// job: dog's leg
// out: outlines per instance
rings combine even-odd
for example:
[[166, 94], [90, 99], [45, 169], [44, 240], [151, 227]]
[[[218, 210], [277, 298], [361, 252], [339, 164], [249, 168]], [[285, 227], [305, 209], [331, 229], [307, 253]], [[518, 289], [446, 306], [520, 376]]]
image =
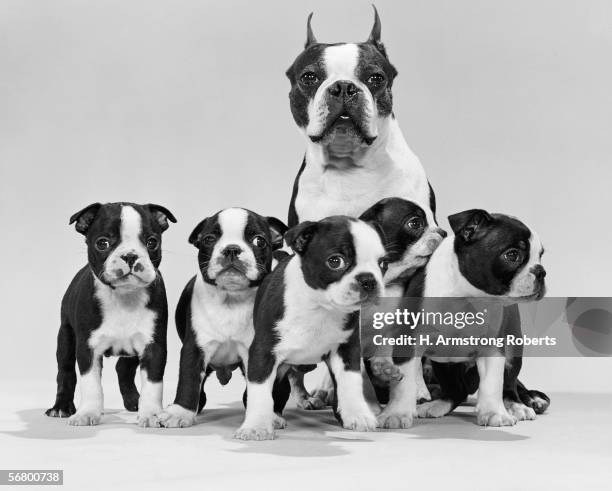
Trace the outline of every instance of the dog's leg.
[[527, 406], [533, 409], [536, 414], [543, 414], [547, 410], [550, 405], [550, 398], [544, 393], [540, 391], [527, 389], [518, 379], [517, 384], [517, 392], [521, 401]]
[[273, 386], [277, 375], [278, 362], [272, 352], [264, 348], [266, 344], [258, 341], [256, 336], [249, 350], [249, 358], [247, 368], [247, 391], [248, 399], [245, 418], [241, 426], [234, 434], [234, 438], [245, 440], [263, 440], [274, 439], [274, 426], [282, 426], [282, 419], [274, 413], [274, 401], [272, 395]]
[[416, 373], [415, 375], [416, 379], [417, 393], [416, 397], [418, 402], [430, 401], [432, 397], [429, 391], [426, 383], [424, 379], [423, 368], [422, 361], [416, 364]]
[[65, 418], [70, 416], [76, 412], [74, 401], [74, 394], [77, 380], [75, 367], [76, 361], [76, 343], [75, 334], [71, 326], [65, 320], [61, 325], [58, 332], [56, 357], [58, 366], [56, 399], [54, 405], [45, 412], [46, 416]]
[[[421, 403], [417, 405], [417, 414], [419, 418], [439, 418], [447, 415], [467, 399], [469, 392], [466, 385], [474, 386], [474, 393], [478, 386], [478, 373], [475, 367], [468, 369], [465, 363], [443, 363], [431, 361], [431, 367], [434, 377], [439, 383], [439, 397], [432, 400]], [[473, 371], [473, 376], [466, 374], [472, 374]]]
[[417, 366], [421, 361], [419, 357], [413, 357], [408, 359], [404, 359], [398, 366], [403, 377], [399, 380], [395, 380], [390, 383], [390, 389], [389, 402], [378, 417], [377, 422], [378, 427], [392, 429], [411, 427], [416, 413], [417, 384], [416, 382]]
[[138, 418], [138, 425], [142, 427], [159, 427], [160, 423], [159, 416], [162, 411], [163, 379], [167, 355], [165, 343], [153, 342], [146, 347], [140, 361], [141, 383], [141, 396], [139, 401]]
[[359, 340], [359, 329], [354, 329], [347, 342], [339, 346], [336, 351], [332, 351], [326, 361], [331, 374], [334, 378], [336, 387], [336, 394], [337, 414], [344, 428], [359, 431], [373, 431], [376, 427], [376, 417], [368, 405], [363, 393], [363, 381], [361, 369], [361, 352]]
[[503, 403], [503, 380], [504, 374], [505, 358], [501, 356], [490, 356], [488, 357], [479, 357], [476, 361], [480, 381], [478, 391], [476, 411], [478, 424], [484, 426], [511, 426], [517, 423], [516, 418], [508, 413]]
[[536, 412], [532, 408], [525, 405], [519, 397], [517, 389], [518, 382], [517, 378], [522, 365], [522, 357], [511, 357], [507, 362], [504, 373], [503, 402], [506, 409], [510, 415], [515, 417], [518, 421], [533, 420], [536, 418]]
[[117, 373], [120, 391], [123, 399], [125, 409], [133, 412], [138, 410], [139, 393], [134, 382], [135, 375], [139, 364], [139, 359], [136, 357], [120, 357], [117, 361], [115, 369]]
[[188, 427], [194, 425], [196, 415], [203, 390], [203, 385], [202, 374], [205, 370], [204, 365], [204, 355], [200, 347], [196, 344], [194, 339], [186, 338], [182, 347], [180, 356], [179, 377], [175, 401], [159, 414], [159, 419], [162, 426], [167, 428], [174, 427]]
[[96, 355], [85, 345], [77, 346], [77, 361], [80, 373], [80, 386], [81, 398], [78, 410], [69, 418], [68, 423], [74, 426], [79, 426], [96, 425], [100, 423], [103, 410], [103, 394], [101, 382], [101, 377], [102, 361], [101, 356]]

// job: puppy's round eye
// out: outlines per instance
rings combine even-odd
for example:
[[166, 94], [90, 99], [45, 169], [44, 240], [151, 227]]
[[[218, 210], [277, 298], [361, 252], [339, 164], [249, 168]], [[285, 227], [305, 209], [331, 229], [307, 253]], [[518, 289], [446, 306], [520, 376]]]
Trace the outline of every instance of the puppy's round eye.
[[413, 230], [418, 230], [422, 228], [423, 228], [424, 224], [423, 219], [419, 217], [413, 217], [407, 221], [407, 227]]
[[110, 247], [110, 240], [105, 237], [101, 237], [96, 240], [95, 244], [95, 248], [99, 251], [105, 251], [109, 249]]
[[367, 83], [371, 85], [378, 86], [382, 84], [385, 80], [385, 78], [382, 74], [378, 73], [374, 73], [376, 74], [372, 74], [367, 80]]
[[329, 257], [326, 262], [327, 266], [332, 270], [336, 271], [345, 269], [346, 267], [346, 262], [343, 256], [337, 254]]
[[379, 262], [379, 266], [381, 270], [383, 273], [387, 271], [388, 267], [388, 260], [386, 259], [381, 259]]
[[254, 236], [251, 242], [255, 247], [259, 248], [263, 248], [267, 246], [267, 242], [264, 237], [260, 235], [255, 235], [257, 236]]
[[313, 72], [311, 71], [307, 71], [301, 75], [300, 80], [302, 84], [310, 86], [316, 84], [319, 80], [318, 76]]
[[209, 235], [204, 236], [202, 240], [204, 244], [209, 246], [213, 244], [217, 241], [217, 237], [216, 236], [212, 234], [207, 234]]
[[152, 250], [152, 251], [157, 249], [159, 245], [159, 241], [156, 237], [152, 236], [147, 239], [146, 244], [147, 249]]
[[521, 255], [519, 250], [515, 248], [512, 248], [505, 252], [503, 256], [506, 261], [510, 263], [516, 263], [520, 261]]

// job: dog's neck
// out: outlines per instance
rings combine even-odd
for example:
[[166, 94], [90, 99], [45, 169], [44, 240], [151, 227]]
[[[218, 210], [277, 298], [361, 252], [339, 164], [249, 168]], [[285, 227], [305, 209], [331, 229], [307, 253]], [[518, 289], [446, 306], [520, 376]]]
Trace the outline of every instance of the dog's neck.
[[416, 159], [406, 143], [397, 121], [393, 115], [380, 120], [378, 137], [369, 146], [363, 142], [346, 142], [341, 140], [319, 143], [314, 143], [306, 135], [306, 163], [321, 167], [323, 171], [332, 169], [340, 171], [359, 168], [384, 170], [390, 166], [406, 160]]
[[257, 289], [256, 287], [249, 287], [239, 290], [228, 290], [204, 281], [200, 272], [196, 283], [196, 287], [209, 301], [230, 307], [237, 304], [254, 301], [254, 299]]
[[423, 297], [488, 297], [490, 295], [472, 285], [460, 272], [457, 256], [454, 250], [454, 243], [455, 237], [449, 234], [440, 244], [433, 254], [426, 267], [426, 275], [423, 293]]

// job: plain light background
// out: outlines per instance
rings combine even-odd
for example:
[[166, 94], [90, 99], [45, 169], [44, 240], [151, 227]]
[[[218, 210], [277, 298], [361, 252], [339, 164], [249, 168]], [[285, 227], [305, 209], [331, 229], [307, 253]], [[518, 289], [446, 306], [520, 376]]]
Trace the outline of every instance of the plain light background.
[[[367, 1], [240, 2], [170, 1], [165, 2], [4, 0], [0, 5], [0, 217], [2, 227], [0, 301], [2, 312], [0, 379], [48, 381], [48, 404], [55, 394], [55, 345], [61, 296], [73, 275], [86, 261], [84, 239], [68, 225], [68, 216], [90, 203], [121, 200], [160, 203], [174, 212], [180, 222], [165, 233], [163, 266], [171, 312], [185, 283], [196, 271], [196, 251], [186, 240], [197, 221], [226, 206], [241, 206], [285, 219], [292, 185], [305, 147], [288, 108], [289, 83], [284, 73], [304, 44], [306, 15], [314, 10], [313, 27], [319, 40], [329, 42], [366, 40], [372, 24], [372, 9]], [[410, 147], [419, 155], [437, 193], [441, 225], [447, 226], [445, 215], [473, 207], [517, 215], [536, 229], [545, 243], [550, 295], [612, 295], [610, 160], [612, 153], [612, 4], [605, 1], [378, 1], [383, 39], [399, 74], [394, 85], [394, 109]], [[610, 390], [611, 359], [527, 359], [521, 379], [542, 390]], [[180, 342], [170, 321], [166, 401], [174, 396]], [[108, 368], [106, 382], [117, 388]]]

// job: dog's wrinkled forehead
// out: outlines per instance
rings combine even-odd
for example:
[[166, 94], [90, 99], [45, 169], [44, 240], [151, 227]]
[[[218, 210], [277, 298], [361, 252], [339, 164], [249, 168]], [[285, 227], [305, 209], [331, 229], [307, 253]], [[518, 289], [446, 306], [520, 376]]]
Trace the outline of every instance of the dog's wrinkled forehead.
[[261, 216], [242, 208], [228, 208], [219, 212], [208, 220], [203, 230], [204, 233], [214, 233], [224, 239], [231, 240], [243, 240], [251, 234], [256, 233], [267, 235], [269, 227], [266, 221]]
[[353, 235], [351, 232], [351, 224], [353, 220], [347, 217], [332, 216], [324, 219], [319, 222], [316, 233], [312, 239], [311, 244], [307, 252], [309, 256], [322, 259], [333, 253], [341, 253], [351, 260], [355, 258], [355, 244]]
[[500, 214], [491, 214], [495, 221], [488, 232], [482, 239], [482, 246], [494, 253], [503, 251], [509, 247], [514, 247], [518, 245], [524, 245], [528, 250], [532, 240], [537, 240], [539, 245], [539, 242], [530, 229], [521, 221], [511, 216]]

